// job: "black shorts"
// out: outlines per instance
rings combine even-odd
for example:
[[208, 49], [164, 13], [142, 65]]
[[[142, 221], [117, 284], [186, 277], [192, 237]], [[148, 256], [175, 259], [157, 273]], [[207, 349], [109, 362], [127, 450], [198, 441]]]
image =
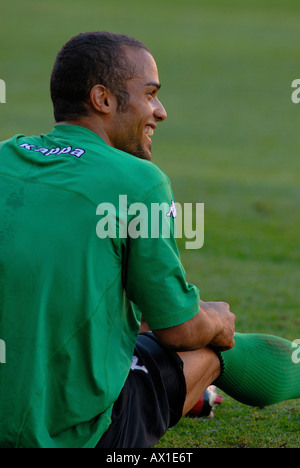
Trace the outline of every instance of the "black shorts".
[[152, 333], [144, 333], [139, 335], [134, 353], [131, 370], [120, 395], [114, 406], [112, 416], [112, 423], [108, 430], [101, 439], [96, 448], [150, 448], [156, 444], [170, 427], [176, 425], [181, 418], [186, 395], [186, 385], [183, 370], [183, 363], [176, 352], [168, 350], [161, 345]]

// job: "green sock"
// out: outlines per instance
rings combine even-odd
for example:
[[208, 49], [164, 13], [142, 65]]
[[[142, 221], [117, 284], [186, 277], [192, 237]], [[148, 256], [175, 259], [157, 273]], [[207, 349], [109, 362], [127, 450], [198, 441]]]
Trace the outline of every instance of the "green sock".
[[220, 358], [222, 366], [222, 371], [221, 376], [213, 383], [219, 388], [236, 400], [244, 404], [252, 406], [263, 407], [287, 400], [300, 398], [300, 347], [291, 342], [281, 338], [269, 335], [255, 334], [244, 334], [236, 333], [235, 338], [236, 344], [234, 348], [228, 351], [222, 352]]

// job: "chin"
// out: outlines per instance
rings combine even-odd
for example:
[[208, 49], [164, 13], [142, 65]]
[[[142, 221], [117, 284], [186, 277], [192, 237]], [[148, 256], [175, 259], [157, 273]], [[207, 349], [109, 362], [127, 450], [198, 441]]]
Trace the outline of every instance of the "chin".
[[150, 161], [152, 160], [152, 154], [150, 153], [146, 153], [148, 154], [144, 154], [143, 156], [137, 156], [140, 157], [142, 159]]
[[132, 152], [130, 153], [137, 157], [141, 159], [148, 160], [150, 161], [152, 158], [151, 149], [146, 149], [140, 146], [136, 148], [134, 152]]
[[145, 153], [143, 159], [151, 161], [152, 157], [152, 156], [151, 152], [147, 152], [149, 153]]

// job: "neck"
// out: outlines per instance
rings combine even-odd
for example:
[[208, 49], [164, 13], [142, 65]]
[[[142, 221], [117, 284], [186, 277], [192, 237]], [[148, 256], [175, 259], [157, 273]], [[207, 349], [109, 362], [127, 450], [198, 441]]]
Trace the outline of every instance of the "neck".
[[84, 127], [92, 131], [101, 137], [108, 145], [113, 146], [111, 141], [107, 133], [103, 127], [101, 125], [97, 124], [89, 118], [81, 117], [80, 119], [73, 121], [72, 120], [68, 121], [57, 122], [55, 125], [75, 125], [79, 126]]

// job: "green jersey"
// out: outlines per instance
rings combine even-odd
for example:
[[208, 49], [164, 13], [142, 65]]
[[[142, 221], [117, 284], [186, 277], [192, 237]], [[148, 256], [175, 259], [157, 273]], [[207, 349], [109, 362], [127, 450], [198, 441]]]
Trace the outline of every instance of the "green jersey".
[[[6, 350], [5, 362], [0, 362], [0, 447], [94, 447], [110, 425], [112, 408], [120, 393], [130, 370], [142, 313], [152, 329], [161, 329], [179, 325], [195, 316], [199, 309], [199, 290], [187, 283], [176, 245], [174, 220], [169, 211], [170, 235], [164, 236], [161, 229], [146, 235], [147, 229], [141, 228], [142, 220], [150, 232], [152, 206], [163, 203], [170, 207], [174, 198], [167, 176], [154, 164], [110, 147], [97, 134], [80, 126], [58, 125], [48, 134], [37, 137], [17, 136], [0, 144], [0, 339]], [[143, 206], [145, 210], [141, 218], [133, 208]]]

